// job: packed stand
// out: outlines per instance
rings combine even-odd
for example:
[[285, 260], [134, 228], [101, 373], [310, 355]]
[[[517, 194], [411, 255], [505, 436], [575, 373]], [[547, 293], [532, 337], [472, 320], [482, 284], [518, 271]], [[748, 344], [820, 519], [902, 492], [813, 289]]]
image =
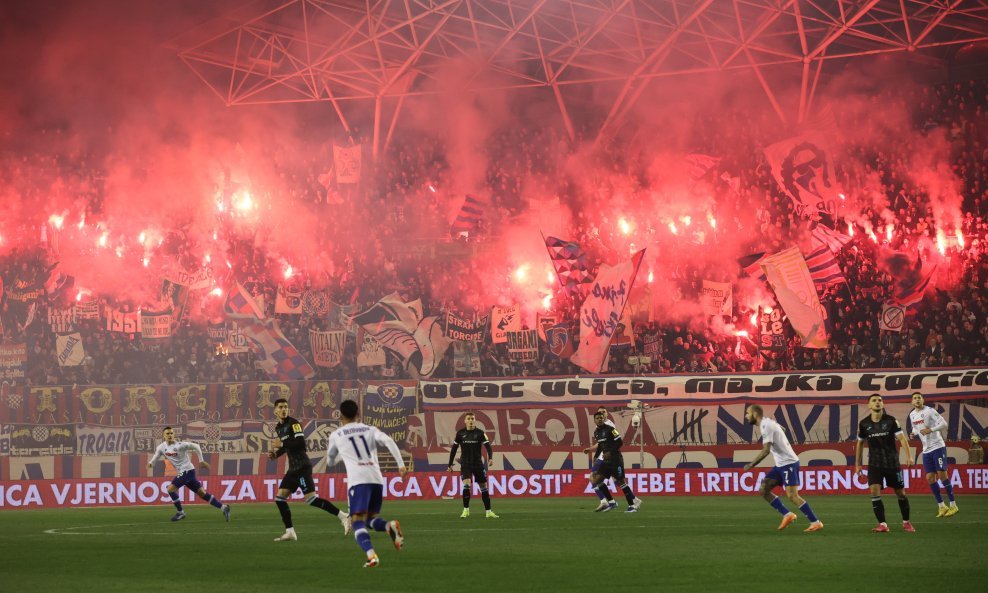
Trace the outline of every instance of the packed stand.
[[[844, 150], [869, 165], [845, 170], [849, 185], [877, 177], [897, 222], [894, 236], [875, 240], [861, 231], [838, 254], [846, 282], [832, 287], [821, 297], [832, 327], [828, 349], [804, 349], [792, 336], [785, 356], [767, 360], [741, 328], [753, 331], [752, 311], [736, 306], [734, 317], [716, 325], [699, 318], [659, 323], [640, 316], [634, 324], [635, 345], [612, 353], [609, 374], [727, 372], [786, 369], [805, 370], [983, 365], [988, 363], [988, 267], [986, 263], [988, 180], [988, 86], [981, 80], [922, 89], [919, 98], [888, 92], [876, 101], [918, 104], [916, 128], [920, 133], [946, 134], [954, 170], [961, 180], [964, 244], [947, 247], [951, 291], [930, 291], [900, 333], [878, 330], [878, 318], [893, 283], [876, 264], [884, 250], [916, 251], [918, 241], [936, 241], [936, 226], [929, 198], [908, 181], [911, 145], [902, 146], [898, 153], [876, 152], [866, 145], [847, 145]], [[364, 184], [342, 188], [321, 183], [318, 159], [286, 163], [282, 176], [294, 199], [326, 209], [319, 230], [335, 237], [328, 255], [337, 265], [332, 277], [296, 277], [298, 288], [321, 288], [353, 314], [366, 309], [383, 296], [397, 291], [406, 300], [420, 298], [428, 315], [449, 310], [464, 318], [480, 318], [496, 301], [472, 264], [496, 226], [485, 222], [468, 236], [437, 245], [435, 237], [445, 235], [449, 217], [435, 188], [452, 175], [441, 142], [420, 134], [396, 140]], [[188, 315], [169, 340], [147, 344], [138, 335], [103, 332], [97, 319], [77, 324], [85, 342], [86, 360], [80, 366], [59, 366], [55, 359], [55, 335], [45, 321], [50, 301], [42, 297], [28, 317], [3, 297], [4, 341], [27, 343], [26, 384], [206, 383], [266, 379], [249, 353], [230, 354], [217, 347], [206, 332], [207, 315]], [[694, 150], [711, 154], [740, 152], [750, 158], [728, 157], [721, 166], [740, 175], [740, 187], [719, 216], [719, 233], [741, 233], [738, 212], [753, 212], [759, 226], [750, 251], [769, 250], [791, 241], [800, 225], [789, 198], [777, 187], [760, 149], [771, 141], [771, 123], [726, 112], [718, 117], [739, 118], [731, 126], [711, 117], [698, 120]], [[490, 165], [485, 178], [494, 210], [485, 220], [509, 220], [523, 211], [533, 185], [569, 200], [580, 192], [558, 155], [571, 149], [556, 130], [517, 128], [494, 136], [487, 147]], [[16, 159], [6, 154], [8, 181], [43, 177], [50, 170], [61, 172], [62, 182], [79, 189], [79, 201], [87, 211], [99, 211], [101, 173], [84, 155], [34, 155]], [[541, 349], [536, 363], [514, 364], [503, 345], [492, 345], [489, 337], [479, 345], [480, 371], [475, 376], [535, 376], [581, 374], [580, 368]], [[270, 316], [281, 279], [276, 263], [246, 238], [232, 252], [233, 275], [255, 296], [262, 296]], [[0, 272], [5, 286], [30, 277], [39, 289], [51, 281], [52, 258], [41, 243], [36, 248], [4, 249], [0, 254]], [[599, 179], [596, 191], [605, 198], [619, 184], [641, 190], [644, 178], [635, 161], [635, 138], [629, 144], [614, 142], [595, 157], [610, 174]], [[409, 372], [391, 352], [384, 366], [358, 367], [354, 333], [338, 367], [315, 367], [319, 378], [410, 378]], [[577, 211], [571, 236], [587, 251], [594, 266], [620, 253], [603, 227]], [[276, 315], [283, 333], [310, 360], [308, 330], [338, 329], [340, 320], [303, 315]], [[674, 271], [671, 289], [685, 296], [696, 295], [708, 270], [684, 268]], [[869, 209], [854, 223], [882, 230], [889, 222], [879, 209]], [[640, 357], [645, 336], [659, 334], [659, 354], [643, 365]], [[575, 319], [579, 304], [558, 297], [560, 317]], [[451, 348], [434, 377], [454, 377]], [[4, 229], [10, 239], [37, 233], [34, 228]], [[20, 187], [22, 195], [39, 194], [40, 188]], [[359, 229], [375, 228], [372, 237]]]

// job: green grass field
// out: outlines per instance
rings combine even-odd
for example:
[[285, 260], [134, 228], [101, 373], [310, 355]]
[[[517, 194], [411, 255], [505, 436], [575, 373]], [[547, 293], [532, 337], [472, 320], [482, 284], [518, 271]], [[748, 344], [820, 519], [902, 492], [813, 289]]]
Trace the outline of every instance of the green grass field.
[[885, 495], [892, 534], [871, 534], [874, 520], [867, 496], [816, 497], [809, 499], [827, 527], [822, 532], [804, 535], [805, 517], [784, 532], [775, 532], [779, 516], [758, 497], [647, 498], [640, 513], [591, 513], [595, 498], [494, 500], [501, 520], [485, 519], [478, 499], [471, 519], [459, 520], [459, 501], [385, 502], [385, 518], [400, 518], [406, 538], [405, 550], [397, 552], [384, 532], [371, 534], [383, 564], [374, 570], [362, 569], [363, 554], [351, 537], [344, 537], [336, 519], [301, 503], [291, 505], [300, 541], [276, 544], [271, 540], [283, 530], [274, 504], [236, 505], [229, 526], [217, 510], [202, 504], [186, 505], [187, 520], [171, 524], [172, 506], [0, 512], [0, 591], [198, 592], [417, 591], [673, 591], [905, 591], [930, 588], [939, 591], [981, 591], [988, 582], [988, 497], [960, 497], [961, 514], [948, 519], [936, 519], [932, 496], [911, 496], [916, 534], [902, 533], [894, 496]]

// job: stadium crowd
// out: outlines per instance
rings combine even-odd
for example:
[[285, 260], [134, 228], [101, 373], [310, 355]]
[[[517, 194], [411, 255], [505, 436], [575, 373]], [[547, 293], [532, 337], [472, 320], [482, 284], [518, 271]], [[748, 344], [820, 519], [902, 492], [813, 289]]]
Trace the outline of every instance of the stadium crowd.
[[[949, 290], [930, 290], [923, 301], [912, 308], [903, 332], [880, 331], [878, 318], [894, 284], [878, 263], [884, 250], [915, 252], [922, 241], [935, 242], [937, 229], [931, 199], [908, 181], [913, 145], [904, 143], [897, 152], [879, 151], [865, 144], [841, 146], [861, 166], [844, 169], [849, 185], [876, 178], [895, 218], [895, 236], [873, 238], [860, 231], [838, 255], [847, 282], [832, 286], [821, 296], [832, 326], [828, 349], [802, 349], [793, 336], [782, 357], [762, 357], [753, 341], [734, 329], [755, 330], [748, 320], [755, 313], [736, 304], [731, 323], [712, 325], [701, 319], [661, 322], [640, 318], [634, 323], [635, 346], [612, 353], [609, 373], [882, 368], [982, 365], [988, 363], [988, 267], [986, 263], [988, 180], [988, 87], [984, 80], [925, 87], [911, 95], [886, 91], [874, 104], [902, 103], [914, 106], [916, 134], [944, 134], [949, 143], [954, 173], [961, 179], [964, 245], [952, 241], [944, 250]], [[467, 319], [482, 315], [495, 302], [471, 278], [471, 255], [496, 228], [483, 222], [468, 237], [437, 244], [434, 238], [449, 233], [436, 191], [428, 189], [449, 175], [449, 158], [439, 141], [418, 135], [397, 139], [361, 185], [343, 188], [322, 185], [319, 158], [284, 162], [282, 176], [294, 200], [335, 212], [320, 219], [320, 231], [335, 237], [331, 259], [339, 265], [333, 277], [300, 277], [298, 287], [323, 289], [355, 314], [394, 290], [408, 300], [420, 298], [428, 315], [448, 309]], [[99, 384], [217, 382], [265, 379], [249, 353], [228, 354], [210, 340], [205, 315], [187, 315], [170, 339], [147, 344], [139, 335], [103, 332], [99, 320], [78, 320], [76, 328], [84, 338], [86, 357], [82, 366], [58, 366], [55, 356], [55, 334], [46, 322], [50, 298], [39, 298], [30, 318], [3, 299], [4, 341], [27, 342], [26, 384]], [[696, 123], [695, 152], [730, 155], [719, 165], [740, 179], [732, 208], [754, 212], [760, 226], [749, 251], [768, 251], [787, 244], [798, 225], [790, 199], [777, 187], [760, 148], [771, 142], [769, 122], [727, 111], [716, 117], [738, 119], [729, 125], [711, 116]], [[495, 213], [484, 218], [506, 220], [523, 212], [534, 183], [566, 199], [577, 191], [557, 154], [572, 150], [557, 131], [516, 127], [497, 135], [485, 148], [490, 164], [485, 177]], [[76, 190], [81, 210], [98, 211], [104, 175], [94, 156], [81, 154], [14, 154], [6, 152], [0, 171], [7, 185], [59, 175], [59, 183]], [[229, 251], [234, 275], [273, 312], [281, 271], [262, 249], [245, 240]], [[30, 277], [38, 288], [51, 283], [53, 259], [45, 244], [0, 245], [0, 273], [5, 287]], [[480, 376], [576, 374], [578, 367], [542, 349], [535, 363], [518, 364], [488, 338], [479, 345]], [[406, 378], [409, 373], [391, 353], [384, 366], [358, 367], [354, 336], [350, 336], [342, 361], [334, 368], [316, 367], [319, 378]], [[619, 178], [630, 187], [641, 183], [632, 138], [628, 144], [604, 146], [599, 157], [613, 174], [600, 178], [596, 191], [607, 196]], [[592, 268], [615, 255], [605, 232], [577, 214], [571, 238], [588, 252]], [[285, 334], [309, 360], [308, 329], [335, 329], [333, 320], [305, 315], [276, 315]], [[673, 290], [689, 298], [698, 294], [706, 269], [686, 268], [675, 270]], [[879, 207], [867, 209], [855, 223], [882, 230], [890, 222]], [[642, 366], [643, 339], [648, 335], [659, 335], [659, 354]], [[719, 232], [741, 232], [727, 207], [719, 217]], [[434, 377], [454, 377], [451, 348]], [[39, 194], [43, 188], [17, 187], [23, 195]], [[576, 318], [572, 303], [560, 316]], [[19, 229], [13, 234], [38, 235], [33, 229]], [[458, 300], [449, 299], [449, 287], [457, 287]]]

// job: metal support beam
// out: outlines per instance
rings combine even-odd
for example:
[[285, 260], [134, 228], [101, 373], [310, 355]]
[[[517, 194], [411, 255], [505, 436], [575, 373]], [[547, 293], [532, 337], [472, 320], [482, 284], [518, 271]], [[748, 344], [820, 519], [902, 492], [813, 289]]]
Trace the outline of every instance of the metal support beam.
[[928, 24], [912, 43], [914, 47], [922, 43], [925, 38], [942, 22], [944, 18], [954, 11], [955, 8], [964, 0], [954, 0], [950, 6], [944, 9], [932, 20]]
[[839, 27], [828, 35], [808, 57], [815, 58], [824, 51], [835, 41], [851, 28], [873, 8], [881, 0], [869, 0], [866, 4], [861, 7], [851, 18], [845, 21], [843, 25]]
[[663, 41], [659, 46], [654, 49], [627, 79], [613, 104], [598, 133], [597, 139], [598, 143], [614, 123], [619, 113], [626, 110], [625, 100], [636, 83], [640, 83], [632, 98], [628, 103], [633, 104], [641, 94], [650, 79], [641, 79], [642, 74], [656, 66], [660, 66], [682, 32], [712, 4], [713, 0], [703, 0]]
[[[758, 65], [752, 62], [752, 69], [755, 75], [763, 89], [773, 108], [783, 124], [787, 124], [787, 118], [770, 86], [768, 84]], [[746, 49], [746, 55], [749, 53]], [[748, 58], [751, 59], [749, 54]]]

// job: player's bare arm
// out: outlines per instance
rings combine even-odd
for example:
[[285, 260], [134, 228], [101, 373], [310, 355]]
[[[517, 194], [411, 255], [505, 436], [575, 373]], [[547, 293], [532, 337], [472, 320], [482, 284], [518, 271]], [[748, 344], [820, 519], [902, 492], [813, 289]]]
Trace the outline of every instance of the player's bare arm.
[[766, 443], [755, 459], [744, 466], [744, 471], [748, 471], [759, 464], [770, 452], [770, 443]]
[[899, 441], [906, 454], [905, 464], [907, 467], [913, 465], [914, 461], [914, 457], [912, 449], [904, 433], [899, 433]]

